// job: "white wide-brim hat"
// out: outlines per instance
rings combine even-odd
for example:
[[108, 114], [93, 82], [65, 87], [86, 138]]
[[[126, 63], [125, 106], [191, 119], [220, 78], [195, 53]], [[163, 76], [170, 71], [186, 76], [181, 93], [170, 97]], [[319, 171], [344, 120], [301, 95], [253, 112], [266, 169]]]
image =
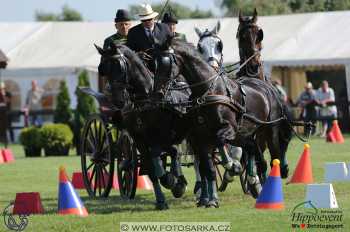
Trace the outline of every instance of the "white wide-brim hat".
[[158, 16], [159, 14], [152, 9], [151, 5], [147, 4], [141, 4], [139, 15], [138, 15], [140, 20], [142, 21], [152, 19]]

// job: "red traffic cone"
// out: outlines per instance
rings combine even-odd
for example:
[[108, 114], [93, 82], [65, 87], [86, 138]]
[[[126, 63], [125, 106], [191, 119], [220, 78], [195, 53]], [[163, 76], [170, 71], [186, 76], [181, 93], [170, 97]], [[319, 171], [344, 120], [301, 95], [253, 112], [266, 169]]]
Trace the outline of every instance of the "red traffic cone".
[[339, 121], [335, 120], [334, 119], [333, 124], [331, 131], [333, 134], [337, 143], [344, 143], [344, 138], [338, 124], [338, 122]]
[[140, 176], [139, 173], [139, 168], [138, 170], [138, 174], [137, 185], [137, 189], [149, 190], [153, 190], [153, 186], [147, 175], [144, 175]]
[[5, 163], [5, 161], [3, 157], [2, 150], [0, 150], [0, 164]]
[[[103, 188], [107, 187], [103, 185], [107, 185], [108, 181], [109, 174], [105, 172], [103, 173], [104, 179], [104, 181], [101, 180], [103, 179], [97, 180], [97, 187], [99, 188], [101, 184], [101, 188]], [[117, 189], [115, 190], [119, 190], [119, 187], [118, 178], [116, 174], [114, 174], [113, 177], [112, 188]], [[91, 184], [94, 186], [94, 183]]]
[[8, 149], [2, 149], [1, 151], [3, 158], [6, 163], [13, 162], [15, 161], [13, 154], [11, 150], [12, 149], [6, 148]]
[[310, 148], [309, 144], [305, 144], [304, 146], [304, 150], [300, 158], [296, 167], [293, 175], [291, 179], [288, 183], [301, 183], [308, 184], [313, 183], [312, 164], [311, 162]]
[[[85, 189], [85, 187], [84, 183], [83, 176], [82, 172], [74, 172], [72, 176], [72, 184], [75, 189]], [[92, 177], [91, 176], [91, 172], [88, 172], [88, 178]]]
[[37, 192], [25, 192], [23, 193], [18, 193], [17, 192], [13, 210], [13, 214], [20, 214], [25, 215], [36, 214], [40, 214], [44, 213], [40, 197], [40, 194]]
[[255, 208], [262, 209], [274, 209], [278, 210], [284, 208], [284, 204], [282, 186], [282, 180], [280, 174], [280, 162], [278, 159], [274, 159], [273, 162], [273, 166], [271, 171], [265, 183], [259, 196], [256, 201]]
[[88, 216], [88, 213], [81, 200], [79, 196], [73, 187], [66, 174], [64, 167], [61, 166], [59, 170], [59, 186], [58, 207], [58, 212], [59, 214], [68, 215], [73, 215], [84, 216], [82, 217]]
[[337, 142], [334, 134], [332, 130], [330, 131], [329, 131], [326, 138], [326, 142], [335, 143]]

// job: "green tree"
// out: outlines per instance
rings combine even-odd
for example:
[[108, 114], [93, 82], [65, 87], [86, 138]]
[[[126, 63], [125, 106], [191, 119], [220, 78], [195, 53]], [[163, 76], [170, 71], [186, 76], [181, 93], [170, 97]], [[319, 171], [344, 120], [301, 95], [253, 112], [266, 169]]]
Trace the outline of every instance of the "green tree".
[[90, 87], [90, 85], [88, 77], [88, 72], [85, 70], [80, 73], [80, 74], [78, 78], [78, 85], [76, 90], [75, 93], [77, 97], [77, 104], [76, 109], [74, 115], [74, 143], [76, 146], [77, 150], [79, 150], [80, 139], [81, 131], [87, 118], [89, 117], [89, 115], [96, 112], [96, 108], [95, 101], [92, 97], [86, 94], [81, 92], [78, 87]]
[[67, 5], [63, 5], [61, 13], [57, 14], [45, 12], [40, 10], [37, 10], [35, 13], [35, 17], [36, 21], [83, 21], [83, 18], [81, 14], [77, 11], [71, 8]]
[[[170, 2], [166, 9], [167, 10], [170, 8], [173, 13], [180, 19], [189, 18], [204, 18], [213, 17], [213, 15], [211, 11], [210, 10], [206, 11], [200, 10], [198, 8], [194, 10], [188, 7], [178, 3], [174, 2]], [[130, 5], [129, 8], [131, 15], [138, 15], [140, 7], [139, 5]], [[162, 12], [164, 5], [165, 4], [159, 3], [155, 3], [157, 4], [152, 4], [152, 9], [160, 13]]]
[[61, 81], [60, 84], [59, 94], [57, 96], [57, 105], [54, 114], [54, 122], [57, 123], [63, 123], [69, 125], [71, 125], [72, 113], [70, 106], [71, 101], [69, 95], [68, 89], [65, 81]]
[[237, 16], [240, 9], [245, 13], [243, 14], [252, 15], [254, 8], [257, 8], [259, 15], [273, 15], [278, 14], [299, 13], [325, 11], [346, 10], [350, 10], [350, 0], [221, 0], [221, 8], [225, 10], [225, 16]]

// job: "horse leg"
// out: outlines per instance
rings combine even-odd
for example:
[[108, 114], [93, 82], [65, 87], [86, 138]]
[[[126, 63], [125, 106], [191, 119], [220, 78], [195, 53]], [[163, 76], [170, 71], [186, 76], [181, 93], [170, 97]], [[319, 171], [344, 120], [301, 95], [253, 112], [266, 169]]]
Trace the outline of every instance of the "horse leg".
[[279, 159], [280, 161], [280, 165], [281, 177], [283, 178], [287, 178], [288, 176], [288, 170], [289, 172], [288, 164], [286, 158], [286, 156], [282, 154], [281, 148], [281, 144], [279, 131], [279, 127], [275, 126], [271, 128], [270, 129], [270, 135], [268, 138], [268, 145], [270, 153], [271, 158], [270, 165], [272, 168], [273, 164], [274, 163], [272, 163], [274, 159]]
[[161, 187], [159, 183], [158, 179], [154, 172], [155, 171], [154, 169], [151, 175], [149, 175], [149, 177], [152, 182], [155, 195], [156, 199], [156, 201], [155, 206], [156, 210], [165, 210], [169, 208], [167, 202], [166, 204], [165, 196], [161, 189]]
[[160, 147], [156, 146], [155, 146], [151, 148], [152, 164], [152, 165], [154, 169], [154, 175], [161, 180], [160, 181], [160, 182], [165, 188], [170, 189], [174, 187], [175, 183], [175, 179], [174, 175], [164, 169], [163, 162], [161, 158], [162, 149]]
[[206, 165], [205, 166], [206, 158], [203, 156], [207, 156], [207, 153], [200, 153], [199, 156], [199, 170], [201, 178], [201, 191], [200, 195], [199, 200], [197, 203], [197, 207], [205, 207], [207, 206], [209, 201], [208, 186], [207, 174]]
[[216, 185], [216, 172], [211, 155], [209, 152], [203, 152], [200, 157], [200, 161], [199, 166], [200, 171], [202, 180], [201, 193], [200, 201], [198, 203], [199, 206], [214, 207], [218, 208], [217, 207], [219, 206], [218, 201], [218, 195]]
[[197, 156], [194, 156], [194, 170], [195, 172], [196, 180], [193, 192], [194, 193], [196, 197], [196, 198], [197, 203], [200, 199], [201, 191], [201, 177], [199, 169], [199, 160]]
[[171, 189], [172, 193], [175, 198], [179, 198], [182, 197], [186, 190], [187, 182], [187, 181], [183, 174], [179, 155], [176, 148], [174, 146], [170, 146], [168, 149], [168, 151], [171, 155], [171, 165], [170, 172], [177, 178], [175, 186]]
[[256, 198], [258, 197], [262, 189], [262, 187], [259, 174], [259, 169], [258, 164], [259, 165], [256, 161], [257, 157], [261, 156], [258, 146], [254, 143], [250, 143], [246, 148], [247, 153], [248, 157], [248, 165], [247, 169], [248, 175], [247, 177], [249, 189], [253, 197]]
[[209, 201], [207, 207], [211, 207], [218, 208], [219, 206], [218, 200], [219, 202], [218, 196], [216, 178], [216, 170], [214, 166], [213, 160], [210, 154], [206, 160], [205, 164], [207, 165], [206, 169], [207, 171], [208, 189]]

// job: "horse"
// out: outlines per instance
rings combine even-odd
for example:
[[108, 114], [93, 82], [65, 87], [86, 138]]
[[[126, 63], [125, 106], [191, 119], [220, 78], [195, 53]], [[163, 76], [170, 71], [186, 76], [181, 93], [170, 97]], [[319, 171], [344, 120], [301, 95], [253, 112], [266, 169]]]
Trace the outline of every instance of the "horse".
[[[274, 125], [278, 124], [289, 125], [280, 102], [277, 99], [277, 93], [270, 83], [254, 78], [247, 78], [239, 80], [229, 80], [223, 72], [217, 73], [201, 56], [191, 44], [169, 38], [168, 42], [160, 46], [164, 51], [172, 51], [173, 61], [172, 70], [173, 76], [158, 78], [155, 84], [155, 91], [160, 91], [166, 87], [172, 78], [182, 74], [186, 80], [191, 91], [191, 108], [188, 114], [188, 119], [192, 126], [189, 133], [189, 139], [195, 153], [199, 156], [202, 181], [202, 191], [200, 204], [212, 207], [218, 207], [218, 200], [215, 182], [215, 171], [209, 154], [217, 147], [221, 148], [228, 144], [242, 147], [253, 160], [257, 156], [262, 165], [262, 172], [266, 172], [267, 166], [260, 148], [268, 145], [270, 152], [271, 160], [278, 158], [283, 163], [285, 153], [280, 151], [287, 146], [291, 138], [290, 128], [284, 132], [275, 128]], [[282, 163], [281, 168], [282, 177], [286, 179], [286, 167]], [[259, 189], [259, 178], [255, 176], [250, 180], [252, 184], [256, 183]]]
[[262, 42], [264, 35], [263, 31], [257, 24], [258, 15], [256, 8], [252, 17], [244, 16], [240, 10], [239, 15], [239, 24], [236, 35], [238, 42], [240, 61], [241, 68], [236, 75], [239, 77], [250, 77], [257, 78], [261, 80], [265, 80], [262, 63], [260, 57], [260, 52], [262, 48]]
[[204, 60], [206, 61], [213, 67], [217, 70], [221, 69], [223, 65], [223, 53], [222, 55], [223, 47], [223, 43], [220, 37], [218, 37], [218, 34], [220, 30], [221, 26], [220, 21], [218, 21], [214, 28], [210, 31], [207, 28], [203, 33], [199, 28], [195, 27], [195, 31], [199, 38], [199, 40], [197, 44], [197, 48], [198, 50], [202, 55]]
[[[165, 197], [161, 189], [159, 182], [166, 188], [171, 190], [175, 197], [181, 197], [184, 193], [186, 188], [187, 182], [182, 173], [180, 161], [176, 149], [171, 145], [180, 143], [184, 136], [186, 129], [181, 113], [170, 107], [153, 104], [151, 100], [153, 84], [153, 74], [146, 67], [140, 58], [132, 51], [127, 47], [123, 45], [111, 46], [111, 49], [105, 50], [97, 46], [96, 47], [102, 57], [101, 62], [98, 68], [100, 74], [107, 77], [111, 87], [112, 93], [113, 104], [121, 110], [117, 117], [121, 126], [127, 130], [135, 141], [137, 147], [141, 154], [141, 167], [140, 174], [148, 174], [152, 182], [156, 199], [156, 209], [161, 210], [168, 209]], [[166, 171], [161, 155], [165, 152], [171, 155], [171, 172]]]
[[[257, 25], [258, 15], [257, 10], [255, 9], [252, 17], [244, 16], [240, 10], [238, 19], [239, 23], [236, 36], [238, 41], [240, 60], [241, 68], [237, 74], [237, 77], [242, 79], [247, 78], [256, 78], [270, 82], [264, 75], [264, 72], [260, 54], [262, 47], [262, 43], [264, 36], [263, 30]], [[289, 123], [285, 123], [288, 121], [282, 121], [281, 123], [274, 125], [272, 130], [279, 131], [275, 133], [280, 133], [280, 138], [286, 138], [286, 142], [280, 142], [280, 147], [279, 151], [273, 149], [269, 152], [281, 152], [281, 157], [285, 157], [281, 161], [281, 173], [282, 177], [287, 178], [289, 169], [288, 166], [288, 162], [285, 154], [288, 148], [288, 145], [292, 136], [292, 126], [291, 128], [292, 117], [285, 102], [282, 101], [278, 90], [276, 89], [277, 93], [277, 99], [281, 101], [281, 106], [285, 115], [288, 119]], [[260, 148], [261, 152], [265, 151], [266, 145], [265, 147], [262, 141]], [[275, 88], [277, 88], [273, 85], [271, 85]], [[272, 166], [272, 159], [271, 164]]]

